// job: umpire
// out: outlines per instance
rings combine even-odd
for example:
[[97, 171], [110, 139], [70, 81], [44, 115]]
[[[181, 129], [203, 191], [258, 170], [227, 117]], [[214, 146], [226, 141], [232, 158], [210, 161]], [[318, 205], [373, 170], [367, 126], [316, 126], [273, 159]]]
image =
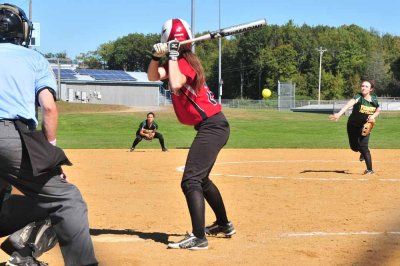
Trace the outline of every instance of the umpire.
[[[0, 178], [18, 189], [39, 207], [45, 210], [49, 215], [58, 239], [65, 265], [69, 266], [92, 265], [98, 265], [89, 232], [87, 207], [77, 187], [67, 182], [63, 177], [61, 165], [70, 164], [63, 151], [55, 146], [58, 115], [55, 99], [56, 81], [48, 62], [43, 56], [36, 52], [27, 48], [31, 37], [32, 25], [23, 11], [19, 7], [9, 4], [0, 4], [0, 151]], [[38, 124], [36, 113], [39, 104], [41, 108], [42, 124], [42, 131], [35, 131]], [[21, 218], [16, 215], [9, 220], [17, 221]]]

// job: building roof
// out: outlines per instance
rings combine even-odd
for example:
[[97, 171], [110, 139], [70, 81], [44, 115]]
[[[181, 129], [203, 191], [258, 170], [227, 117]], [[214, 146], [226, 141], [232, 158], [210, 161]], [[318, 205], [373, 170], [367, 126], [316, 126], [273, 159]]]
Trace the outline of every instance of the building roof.
[[[161, 81], [157, 81], [153, 82], [148, 80], [146, 72], [128, 72], [120, 70], [104, 70], [92, 69], [66, 68], [60, 67], [60, 78], [62, 82], [67, 83], [83, 83], [87, 82], [94, 83], [128, 83], [155, 84], [160, 85], [163, 83]], [[58, 79], [58, 70], [57, 66], [52, 66], [54, 74]]]

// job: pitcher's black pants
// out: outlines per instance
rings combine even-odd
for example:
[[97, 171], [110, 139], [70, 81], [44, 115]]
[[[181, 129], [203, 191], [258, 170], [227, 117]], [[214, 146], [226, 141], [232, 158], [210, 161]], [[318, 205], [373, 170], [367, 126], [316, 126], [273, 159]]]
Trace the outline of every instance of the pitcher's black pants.
[[368, 170], [372, 170], [372, 160], [370, 151], [368, 147], [369, 139], [370, 135], [366, 136], [362, 136], [361, 134], [362, 126], [357, 126], [353, 125], [349, 122], [347, 125], [347, 130], [350, 148], [354, 151], [356, 152], [360, 152], [364, 158], [367, 169]]

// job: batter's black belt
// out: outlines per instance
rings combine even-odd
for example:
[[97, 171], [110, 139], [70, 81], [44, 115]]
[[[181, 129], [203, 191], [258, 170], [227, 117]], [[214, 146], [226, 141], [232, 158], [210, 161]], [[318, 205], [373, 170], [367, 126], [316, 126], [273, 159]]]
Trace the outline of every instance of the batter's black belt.
[[12, 123], [14, 123], [19, 132], [21, 136], [22, 141], [27, 150], [31, 163], [34, 176], [37, 176], [50, 173], [54, 173], [55, 169], [59, 168], [63, 165], [72, 165], [62, 149], [53, 145], [49, 143], [43, 132], [44, 131], [30, 130], [26, 124], [20, 120], [13, 120]]

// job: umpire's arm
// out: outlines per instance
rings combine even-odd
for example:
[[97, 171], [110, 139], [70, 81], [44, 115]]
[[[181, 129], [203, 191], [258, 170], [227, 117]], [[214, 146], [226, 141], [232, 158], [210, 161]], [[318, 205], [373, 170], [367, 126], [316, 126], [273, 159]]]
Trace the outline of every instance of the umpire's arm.
[[40, 91], [38, 97], [39, 103], [41, 107], [42, 117], [42, 129], [45, 135], [49, 142], [55, 145], [56, 138], [56, 134], [58, 122], [58, 112], [56, 104], [54, 98], [54, 96], [50, 90], [51, 89], [44, 89]]

